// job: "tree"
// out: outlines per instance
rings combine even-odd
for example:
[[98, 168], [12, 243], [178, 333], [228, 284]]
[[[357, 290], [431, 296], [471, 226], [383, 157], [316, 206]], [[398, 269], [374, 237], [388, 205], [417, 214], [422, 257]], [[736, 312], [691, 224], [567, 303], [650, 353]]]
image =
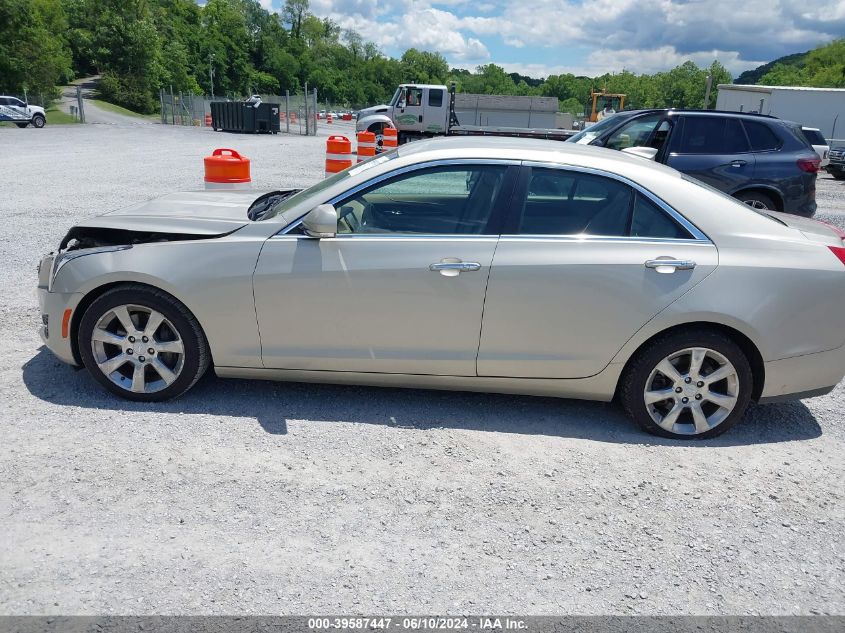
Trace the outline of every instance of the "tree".
[[282, 16], [285, 23], [290, 25], [292, 37], [298, 39], [302, 37], [302, 28], [304, 20], [309, 14], [309, 4], [308, 0], [286, 0], [285, 5], [282, 11]]

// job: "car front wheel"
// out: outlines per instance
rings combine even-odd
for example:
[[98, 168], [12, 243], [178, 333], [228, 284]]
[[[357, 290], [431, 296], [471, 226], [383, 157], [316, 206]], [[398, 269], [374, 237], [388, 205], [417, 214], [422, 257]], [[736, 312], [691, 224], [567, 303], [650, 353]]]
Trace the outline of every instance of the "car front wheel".
[[32, 125], [36, 128], [42, 128], [46, 125], [46, 120], [44, 116], [37, 113], [31, 120]]
[[209, 363], [208, 346], [199, 324], [185, 306], [167, 294], [146, 286], [128, 285], [109, 290], [92, 302], [83, 315], [78, 334], [79, 349], [86, 368], [96, 380], [112, 393], [131, 400], [144, 401], [161, 401], [179, 396], [193, 386], [205, 372]]
[[728, 430], [740, 420], [750, 402], [753, 380], [749, 361], [740, 347], [728, 337], [716, 331], [696, 329], [671, 333], [656, 339], [639, 352], [628, 368], [621, 383], [620, 395], [625, 411], [649, 433], [676, 439], [702, 439], [714, 437]]

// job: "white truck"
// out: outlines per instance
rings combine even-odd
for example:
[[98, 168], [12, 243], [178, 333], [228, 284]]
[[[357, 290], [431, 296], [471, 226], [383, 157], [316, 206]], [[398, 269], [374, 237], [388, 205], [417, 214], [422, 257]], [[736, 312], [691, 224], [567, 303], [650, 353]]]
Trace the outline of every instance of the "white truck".
[[30, 105], [13, 96], [0, 95], [0, 121], [6, 121], [13, 122], [19, 127], [24, 128], [31, 124], [37, 128], [43, 128], [46, 123], [46, 115], [45, 111], [42, 107]]
[[416, 84], [400, 84], [388, 104], [375, 106], [361, 110], [357, 117], [356, 131], [370, 131], [376, 134], [377, 145], [381, 146], [382, 131], [386, 127], [394, 127], [398, 132], [398, 142], [402, 144], [409, 141], [445, 135], [478, 135], [515, 136], [564, 140], [576, 132], [557, 128], [558, 117], [558, 99], [554, 97], [511, 96], [456, 93], [454, 83], [449, 91], [445, 85]]

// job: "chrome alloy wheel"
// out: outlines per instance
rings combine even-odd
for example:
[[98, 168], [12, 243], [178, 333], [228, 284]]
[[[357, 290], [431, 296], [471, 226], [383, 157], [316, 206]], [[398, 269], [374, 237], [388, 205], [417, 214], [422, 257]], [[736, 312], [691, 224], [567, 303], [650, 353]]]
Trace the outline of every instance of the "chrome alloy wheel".
[[183, 342], [173, 324], [158, 311], [138, 305], [121, 305], [107, 311], [99, 320], [93, 330], [91, 338], [91, 349], [98, 368], [112, 382], [123, 389], [136, 393], [153, 393], [163, 390], [176, 381], [184, 367], [185, 351]]
[[744, 203], [754, 209], [761, 210], [768, 210], [768, 206], [763, 202], [759, 200], [745, 200]]
[[652, 420], [663, 429], [676, 434], [695, 435], [706, 432], [722, 423], [733, 411], [738, 401], [739, 381], [737, 370], [725, 356], [711, 349], [696, 347], [675, 352], [663, 359], [651, 372], [644, 390], [644, 399], [647, 410]]

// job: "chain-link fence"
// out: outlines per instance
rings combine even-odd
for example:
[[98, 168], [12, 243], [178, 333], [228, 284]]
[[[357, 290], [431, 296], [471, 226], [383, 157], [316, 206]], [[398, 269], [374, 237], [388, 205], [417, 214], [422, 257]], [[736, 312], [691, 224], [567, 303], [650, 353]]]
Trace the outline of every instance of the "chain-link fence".
[[[249, 97], [211, 97], [207, 95], [196, 95], [161, 89], [160, 94], [161, 120], [162, 124], [212, 127], [210, 103], [224, 101], [246, 101]], [[280, 130], [283, 132], [306, 135], [316, 135], [317, 125], [317, 89], [308, 91], [307, 87], [292, 94], [288, 91], [283, 95], [258, 95], [263, 103], [275, 104], [279, 105]]]

